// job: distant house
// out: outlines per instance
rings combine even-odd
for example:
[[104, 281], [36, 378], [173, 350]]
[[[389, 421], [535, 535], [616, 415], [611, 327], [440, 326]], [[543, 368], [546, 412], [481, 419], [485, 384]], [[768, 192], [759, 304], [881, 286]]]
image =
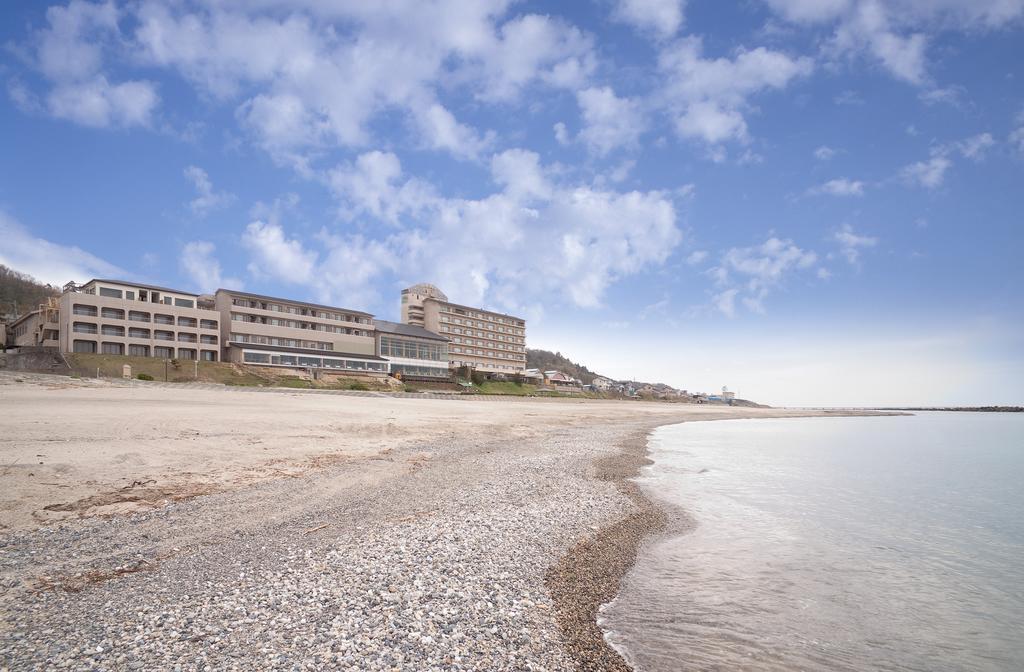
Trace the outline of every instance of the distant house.
[[613, 381], [604, 377], [598, 376], [594, 378], [591, 384], [596, 391], [607, 391], [613, 387]]
[[555, 388], [567, 390], [581, 390], [583, 386], [582, 382], [562, 372], [555, 370], [550, 370], [543, 373], [545, 384]]
[[525, 382], [539, 385], [544, 384], [544, 374], [537, 369], [533, 368], [534, 369], [526, 369], [521, 375]]

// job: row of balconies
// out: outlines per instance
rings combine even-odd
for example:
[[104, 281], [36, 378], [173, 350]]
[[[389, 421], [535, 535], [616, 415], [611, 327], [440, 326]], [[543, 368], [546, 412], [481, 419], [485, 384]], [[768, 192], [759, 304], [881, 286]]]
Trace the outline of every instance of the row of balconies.
[[73, 333], [110, 336], [124, 338], [143, 340], [151, 340], [172, 341], [218, 345], [218, 336], [204, 334], [200, 335], [184, 332], [177, 332], [162, 330], [152, 330], [141, 328], [126, 328], [115, 325], [103, 325], [98, 328], [95, 324], [75, 322], [72, 327]]
[[216, 320], [198, 319], [179, 315], [176, 320], [174, 315], [157, 313], [152, 315], [148, 312], [142, 311], [126, 311], [119, 309], [104, 307], [99, 310], [94, 306], [75, 304], [72, 311], [75, 316], [88, 317], [116, 320], [125, 320], [139, 322], [153, 322], [157, 324], [174, 325], [181, 327], [194, 328], [209, 330], [217, 330], [220, 323]]

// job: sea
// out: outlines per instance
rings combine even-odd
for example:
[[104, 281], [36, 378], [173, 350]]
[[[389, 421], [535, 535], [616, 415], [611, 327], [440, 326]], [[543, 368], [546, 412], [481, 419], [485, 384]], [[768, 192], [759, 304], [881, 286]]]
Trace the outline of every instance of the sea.
[[614, 601], [603, 606], [599, 622], [609, 643], [638, 671], [780, 670], [1024, 671], [1024, 413], [920, 412], [912, 416], [794, 418], [693, 422], [659, 428], [650, 438], [652, 464], [637, 479], [648, 494], [683, 511], [694, 522], [690, 530], [647, 542]]

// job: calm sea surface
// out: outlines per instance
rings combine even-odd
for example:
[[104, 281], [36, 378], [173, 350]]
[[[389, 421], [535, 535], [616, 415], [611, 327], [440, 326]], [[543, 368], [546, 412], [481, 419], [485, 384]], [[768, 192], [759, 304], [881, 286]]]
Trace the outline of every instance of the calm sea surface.
[[638, 670], [1024, 670], [1024, 414], [922, 413], [912, 417], [782, 419], [697, 422], [660, 428], [651, 439], [653, 464], [640, 479], [651, 494], [685, 508], [698, 522], [694, 532], [650, 544], [625, 580], [619, 596], [603, 610], [602, 624], [608, 638]]

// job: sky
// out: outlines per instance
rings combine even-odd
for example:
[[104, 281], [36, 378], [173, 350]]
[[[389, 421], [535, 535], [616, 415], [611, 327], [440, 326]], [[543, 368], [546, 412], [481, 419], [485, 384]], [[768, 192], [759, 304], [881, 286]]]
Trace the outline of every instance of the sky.
[[400, 289], [420, 281], [438, 284], [452, 300], [526, 317], [528, 346], [557, 350], [610, 377], [665, 382], [690, 391], [717, 391], [725, 384], [745, 398], [780, 405], [1024, 404], [1024, 0], [599, 0], [564, 3], [444, 0], [319, 1], [305, 0], [70, 2], [7, 1], [0, 11], [0, 262], [53, 284], [110, 276], [201, 292], [227, 287], [369, 311], [384, 319], [398, 319]]

